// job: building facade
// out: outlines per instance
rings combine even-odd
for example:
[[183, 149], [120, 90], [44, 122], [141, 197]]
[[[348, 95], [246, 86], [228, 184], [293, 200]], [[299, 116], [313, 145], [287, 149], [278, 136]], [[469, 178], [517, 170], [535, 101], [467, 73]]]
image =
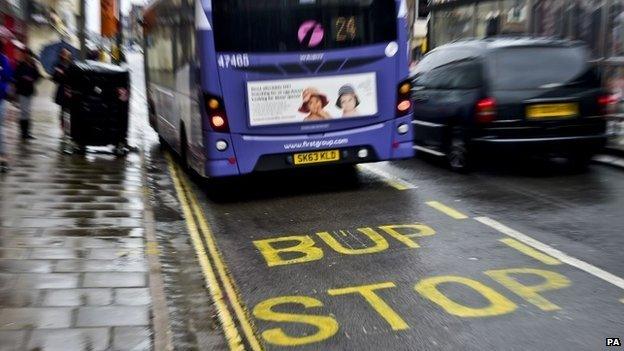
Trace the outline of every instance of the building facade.
[[28, 45], [35, 53], [39, 53], [44, 46], [63, 40], [70, 43], [74, 46], [78, 46], [78, 32], [79, 0], [28, 0], [29, 8], [27, 21], [28, 25]]
[[460, 39], [471, 38], [483, 38], [496, 35], [517, 34], [563, 38], [584, 41], [590, 50], [593, 60], [604, 67], [605, 84], [617, 95], [624, 97], [624, 0], [429, 0], [430, 15], [428, 39], [431, 48]]

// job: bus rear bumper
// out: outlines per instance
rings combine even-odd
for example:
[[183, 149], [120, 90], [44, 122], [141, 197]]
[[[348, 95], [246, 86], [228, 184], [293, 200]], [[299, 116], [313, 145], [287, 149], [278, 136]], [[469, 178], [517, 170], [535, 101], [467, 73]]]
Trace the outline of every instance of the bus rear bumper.
[[[413, 143], [413, 133], [411, 121], [412, 115], [403, 117], [359, 128], [321, 134], [285, 136], [250, 135], [230, 134], [234, 155], [227, 160], [206, 160], [206, 176], [211, 177], [219, 177], [250, 173], [256, 171], [264, 171], [334, 164], [342, 164], [372, 162], [386, 160], [410, 158], [414, 156]], [[338, 161], [315, 163], [308, 165], [295, 165], [294, 159], [295, 154], [336, 150], [341, 154]], [[399, 128], [402, 124], [408, 126], [408, 130], [400, 129], [404, 132], [399, 134]]]

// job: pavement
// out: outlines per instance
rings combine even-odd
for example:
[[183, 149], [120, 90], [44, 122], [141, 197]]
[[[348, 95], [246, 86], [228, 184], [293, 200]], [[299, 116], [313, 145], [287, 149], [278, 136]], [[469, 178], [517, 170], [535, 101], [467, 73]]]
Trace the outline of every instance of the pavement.
[[433, 158], [421, 157], [409, 160], [362, 165], [349, 169], [324, 168], [258, 174], [231, 179], [201, 179], [182, 170], [170, 149], [162, 145], [147, 123], [140, 56], [129, 56], [133, 80], [130, 144], [137, 148], [126, 157], [116, 157], [102, 149], [92, 149], [85, 155], [63, 155], [59, 150], [56, 109], [43, 86], [35, 106], [35, 141], [22, 145], [11, 120], [7, 132], [13, 169], [0, 179], [0, 350], [283, 350], [452, 350], [580, 350], [604, 348], [606, 338], [624, 338], [624, 262], [620, 251], [624, 244], [624, 170], [600, 158], [622, 159], [615, 154], [600, 155], [586, 172], [571, 171], [561, 160], [543, 161], [494, 159], [467, 175], [452, 173]]
[[149, 265], [146, 256], [145, 202], [143, 192], [142, 164], [138, 152], [123, 158], [116, 157], [107, 150], [92, 150], [85, 156], [62, 154], [59, 143], [58, 108], [51, 102], [53, 87], [50, 82], [43, 82], [33, 104], [33, 133], [36, 139], [28, 142], [19, 141], [16, 120], [17, 110], [9, 106], [6, 133], [10, 172], [0, 175], [0, 328], [0, 350], [150, 350], [153, 340], [152, 302], [149, 287]]

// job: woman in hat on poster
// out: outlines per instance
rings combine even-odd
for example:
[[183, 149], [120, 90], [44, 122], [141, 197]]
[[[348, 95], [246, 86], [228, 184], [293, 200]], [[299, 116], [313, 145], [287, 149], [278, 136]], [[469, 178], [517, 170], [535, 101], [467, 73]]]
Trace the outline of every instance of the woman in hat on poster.
[[302, 94], [303, 103], [299, 109], [299, 112], [309, 114], [304, 119], [304, 121], [318, 121], [327, 120], [331, 118], [328, 112], [323, 109], [328, 105], [329, 101], [325, 95], [320, 93], [316, 88], [309, 87], [304, 90]]
[[354, 89], [351, 85], [343, 85], [339, 90], [336, 106], [343, 111], [342, 117], [351, 117], [360, 115], [356, 107], [360, 105], [359, 99]]

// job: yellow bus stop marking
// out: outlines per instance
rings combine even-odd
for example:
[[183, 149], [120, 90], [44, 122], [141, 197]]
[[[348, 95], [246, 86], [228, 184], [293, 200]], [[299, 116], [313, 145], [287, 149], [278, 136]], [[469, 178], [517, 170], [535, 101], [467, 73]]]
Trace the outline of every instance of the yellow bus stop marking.
[[559, 260], [536, 250], [529, 246], [524, 244], [519, 241], [512, 238], [505, 238], [503, 239], [499, 239], [499, 241], [519, 251], [524, 254], [537, 260], [545, 264], [550, 265], [559, 265], [563, 263]]
[[469, 217], [456, 210], [437, 201], [430, 201], [425, 203], [427, 204], [427, 205], [451, 217], [455, 219], [466, 219]]

